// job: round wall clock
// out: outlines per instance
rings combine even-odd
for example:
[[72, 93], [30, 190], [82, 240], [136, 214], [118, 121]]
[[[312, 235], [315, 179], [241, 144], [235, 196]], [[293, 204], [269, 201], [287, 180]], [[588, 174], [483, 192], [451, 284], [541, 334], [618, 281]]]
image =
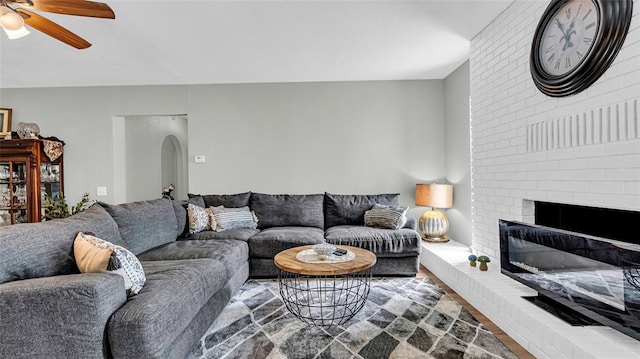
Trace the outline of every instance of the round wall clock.
[[607, 69], [615, 58], [623, 44], [630, 25], [633, 9], [633, 0], [552, 0], [543, 14], [535, 32], [531, 50], [530, 67], [534, 83], [539, 90], [548, 96], [557, 97], [569, 96], [583, 91], [596, 81]]

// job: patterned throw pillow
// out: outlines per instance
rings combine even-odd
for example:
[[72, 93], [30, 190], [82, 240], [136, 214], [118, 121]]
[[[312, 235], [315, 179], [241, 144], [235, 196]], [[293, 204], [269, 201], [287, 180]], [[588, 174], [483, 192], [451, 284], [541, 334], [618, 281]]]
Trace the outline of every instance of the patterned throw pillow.
[[205, 208], [194, 205], [190, 203], [187, 208], [189, 223], [189, 233], [192, 234], [201, 232], [207, 230], [216, 230], [217, 225], [212, 212], [211, 208]]
[[254, 213], [247, 206], [238, 208], [226, 208], [222, 206], [210, 207], [213, 212], [214, 218], [217, 225], [216, 231], [219, 232], [231, 229], [256, 229], [258, 220]]
[[406, 213], [409, 207], [399, 207], [387, 205], [375, 204], [370, 210], [366, 211], [364, 216], [365, 220], [365, 226], [389, 229], [401, 229], [407, 222]]
[[122, 247], [103, 240], [94, 236], [91, 233], [79, 232], [74, 241], [74, 255], [76, 263], [81, 273], [95, 273], [110, 272], [123, 276], [125, 283], [125, 288], [129, 297], [138, 294], [142, 288], [146, 280], [143, 268], [140, 262], [134, 254]]

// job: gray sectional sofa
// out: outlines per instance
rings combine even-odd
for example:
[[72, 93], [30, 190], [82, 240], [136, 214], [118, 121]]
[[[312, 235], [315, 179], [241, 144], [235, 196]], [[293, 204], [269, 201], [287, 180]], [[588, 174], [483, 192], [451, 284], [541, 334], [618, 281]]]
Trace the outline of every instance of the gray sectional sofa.
[[[116, 205], [101, 203], [67, 219], [2, 227], [0, 233], [0, 358], [184, 358], [238, 289], [250, 276], [263, 277], [277, 275], [272, 258], [278, 251], [299, 245], [327, 241], [338, 244], [354, 245], [374, 251], [379, 258], [373, 274], [388, 275], [416, 275], [421, 239], [415, 229], [415, 221], [410, 221], [408, 228], [389, 230], [364, 227], [362, 215], [374, 203], [397, 204], [398, 195], [359, 196], [326, 194], [314, 195], [271, 195], [246, 192], [242, 194], [193, 196], [187, 201], [154, 200]], [[138, 295], [127, 298], [122, 276], [110, 273], [80, 274], [74, 259], [73, 241], [79, 231], [94, 233], [98, 237], [126, 248], [140, 258], [147, 281]], [[187, 234], [188, 223], [185, 205], [190, 202], [204, 206], [251, 207], [259, 219], [259, 228]]]
[[413, 276], [418, 272], [420, 249], [420, 235], [415, 231], [417, 223], [415, 219], [409, 219], [402, 229], [396, 230], [364, 227], [364, 215], [375, 203], [398, 206], [399, 194], [353, 195], [333, 194], [329, 193], [308, 195], [268, 194], [246, 192], [232, 195], [209, 195], [189, 194], [191, 203], [203, 207], [214, 207], [222, 205], [226, 207], [248, 207], [255, 212], [258, 219], [258, 229], [238, 229], [221, 232], [206, 231], [189, 235], [185, 235], [185, 239], [226, 239], [233, 238], [247, 241], [249, 250], [251, 277], [277, 277], [278, 271], [273, 262], [274, 256], [280, 251], [300, 245], [321, 243], [325, 241], [334, 244], [360, 247], [374, 252], [377, 257], [377, 263], [372, 269], [373, 275]]

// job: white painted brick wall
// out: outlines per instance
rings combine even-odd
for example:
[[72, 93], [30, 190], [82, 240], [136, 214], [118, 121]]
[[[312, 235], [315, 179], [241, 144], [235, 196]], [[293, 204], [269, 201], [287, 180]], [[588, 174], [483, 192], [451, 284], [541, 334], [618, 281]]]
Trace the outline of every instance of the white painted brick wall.
[[470, 67], [472, 219], [473, 249], [492, 256], [492, 276], [468, 269], [464, 248], [425, 247], [421, 262], [538, 358], [636, 358], [640, 356], [640, 343], [608, 328], [590, 327], [581, 328], [571, 327], [519, 298], [527, 289], [499, 273], [498, 218], [532, 221], [534, 200], [636, 210], [640, 209], [640, 61], [640, 0], [635, 0], [633, 21], [624, 46], [608, 71], [585, 92], [565, 98], [550, 98], [540, 93], [533, 84], [529, 69], [529, 54], [534, 30], [549, 1], [517, 1], [476, 37], [471, 44]]
[[[523, 200], [536, 200], [623, 209], [640, 210], [640, 123], [638, 119], [640, 100], [640, 0], [635, 0], [633, 19], [624, 46], [609, 69], [596, 83], [580, 94], [563, 98], [547, 97], [538, 91], [532, 81], [529, 68], [529, 54], [534, 31], [548, 1], [517, 1], [471, 41], [470, 67], [472, 194], [472, 237], [474, 249], [499, 261], [498, 219], [523, 220]], [[601, 108], [604, 115], [598, 117]]]

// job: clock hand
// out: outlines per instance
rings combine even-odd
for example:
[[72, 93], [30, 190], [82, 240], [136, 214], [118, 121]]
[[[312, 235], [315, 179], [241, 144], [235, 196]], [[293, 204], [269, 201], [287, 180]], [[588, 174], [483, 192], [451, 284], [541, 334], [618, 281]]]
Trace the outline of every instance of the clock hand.
[[566, 50], [568, 48], [573, 46], [573, 44], [571, 41], [571, 36], [575, 34], [576, 34], [576, 30], [573, 29], [575, 20], [575, 18], [573, 18], [571, 23], [568, 28], [563, 38], [565, 39], [565, 43], [562, 50]]
[[567, 30], [565, 31], [564, 27], [557, 18], [556, 20], [556, 24], [561, 31], [563, 35], [558, 42], [562, 43], [564, 39], [563, 51], [564, 51], [568, 48], [573, 46], [573, 43], [571, 41], [571, 36], [577, 32], [573, 30], [575, 18], [573, 18]]
[[563, 38], [566, 37], [566, 33], [562, 24], [558, 19], [555, 19], [556, 24], [561, 31], [564, 36], [563, 37]]

